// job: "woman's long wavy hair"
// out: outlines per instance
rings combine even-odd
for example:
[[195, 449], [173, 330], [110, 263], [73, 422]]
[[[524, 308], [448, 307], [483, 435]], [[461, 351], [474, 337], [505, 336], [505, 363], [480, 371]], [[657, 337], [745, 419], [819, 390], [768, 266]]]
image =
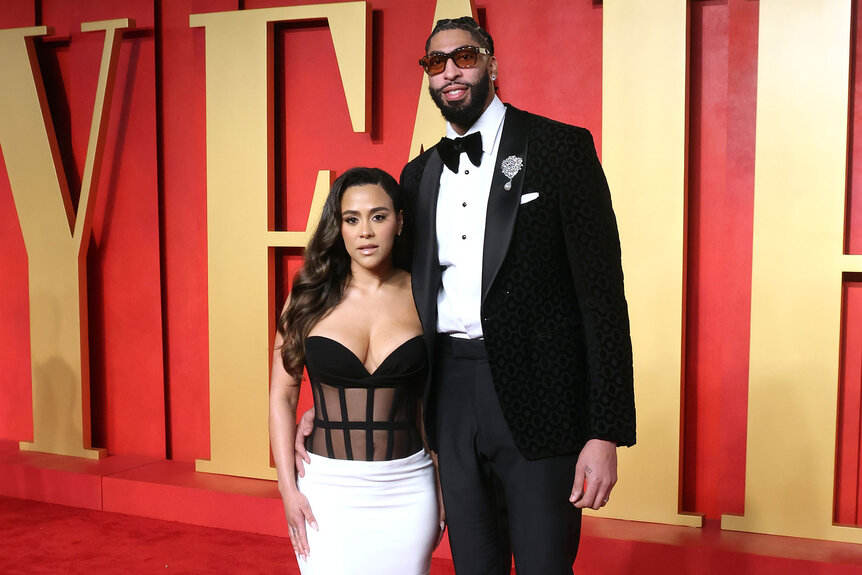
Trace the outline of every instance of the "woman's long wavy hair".
[[396, 238], [392, 253], [394, 265], [403, 269], [408, 269], [409, 259], [409, 233], [407, 212], [401, 188], [393, 177], [384, 171], [376, 168], [355, 167], [345, 172], [332, 185], [316, 229], [306, 248], [303, 266], [294, 277], [290, 294], [290, 303], [279, 319], [278, 328], [284, 340], [281, 350], [283, 363], [287, 372], [300, 379], [305, 362], [304, 342], [310, 331], [327, 313], [341, 302], [351, 276], [351, 259], [346, 250], [341, 233], [342, 220], [341, 203], [345, 191], [354, 186], [379, 185], [392, 200], [395, 215], [404, 212], [404, 223], [400, 236]]

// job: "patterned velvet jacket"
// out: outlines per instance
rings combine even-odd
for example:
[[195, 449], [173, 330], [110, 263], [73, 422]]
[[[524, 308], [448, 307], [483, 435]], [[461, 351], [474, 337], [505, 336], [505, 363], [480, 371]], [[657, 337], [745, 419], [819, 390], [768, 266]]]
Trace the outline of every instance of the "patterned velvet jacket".
[[[527, 113], [508, 105], [488, 202], [483, 258], [481, 319], [493, 381], [503, 413], [519, 450], [529, 459], [578, 453], [588, 439], [601, 438], [626, 446], [635, 444], [635, 418], [631, 340], [623, 283], [619, 239], [607, 184], [589, 131]], [[411, 203], [415, 237], [412, 272], [414, 297], [432, 356], [436, 329], [437, 297], [442, 282], [436, 243], [436, 206], [442, 162], [434, 146], [406, 165], [400, 179]], [[509, 191], [500, 164], [512, 155], [523, 159], [523, 168], [514, 176]], [[425, 421], [429, 444], [435, 445], [433, 394], [426, 392]]]

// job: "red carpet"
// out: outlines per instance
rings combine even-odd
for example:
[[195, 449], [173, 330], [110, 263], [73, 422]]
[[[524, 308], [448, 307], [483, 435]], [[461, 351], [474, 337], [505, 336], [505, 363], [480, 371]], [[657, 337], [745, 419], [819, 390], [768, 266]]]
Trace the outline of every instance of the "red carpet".
[[[0, 496], [0, 575], [65, 574], [121, 574], [125, 575], [156, 574], [296, 575], [300, 574], [287, 538], [189, 524]], [[862, 546], [830, 542], [722, 531], [715, 520], [700, 529], [591, 518], [585, 519], [579, 556], [575, 568], [576, 575], [799, 575], [862, 575]], [[432, 575], [455, 575], [450, 559], [433, 559]]]
[[[108, 512], [90, 510], [4, 497], [0, 497], [0, 575], [61, 574], [65, 575], [92, 574], [224, 574], [299, 575], [299, 570], [288, 540], [278, 537], [190, 525]], [[431, 575], [454, 575], [451, 561], [435, 559]]]

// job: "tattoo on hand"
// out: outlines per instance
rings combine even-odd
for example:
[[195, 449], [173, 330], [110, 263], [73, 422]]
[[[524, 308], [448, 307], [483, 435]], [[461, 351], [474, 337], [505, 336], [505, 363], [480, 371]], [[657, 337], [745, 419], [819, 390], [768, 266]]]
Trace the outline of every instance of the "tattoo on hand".
[[592, 469], [588, 466], [585, 466], [585, 471], [587, 474], [591, 474], [592, 473]]

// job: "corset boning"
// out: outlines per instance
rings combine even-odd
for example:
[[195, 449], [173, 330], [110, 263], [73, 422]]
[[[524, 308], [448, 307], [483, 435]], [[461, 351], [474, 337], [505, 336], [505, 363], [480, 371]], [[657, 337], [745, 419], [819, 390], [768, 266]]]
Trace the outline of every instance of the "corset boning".
[[423, 336], [417, 336], [406, 341], [390, 353], [371, 374], [355, 354], [339, 342], [323, 336], [309, 336], [305, 342], [306, 361], [315, 407], [314, 429], [306, 442], [307, 449], [313, 453], [331, 458], [369, 461], [399, 459], [416, 453], [422, 446], [419, 430], [419, 407], [428, 370], [427, 351]]

